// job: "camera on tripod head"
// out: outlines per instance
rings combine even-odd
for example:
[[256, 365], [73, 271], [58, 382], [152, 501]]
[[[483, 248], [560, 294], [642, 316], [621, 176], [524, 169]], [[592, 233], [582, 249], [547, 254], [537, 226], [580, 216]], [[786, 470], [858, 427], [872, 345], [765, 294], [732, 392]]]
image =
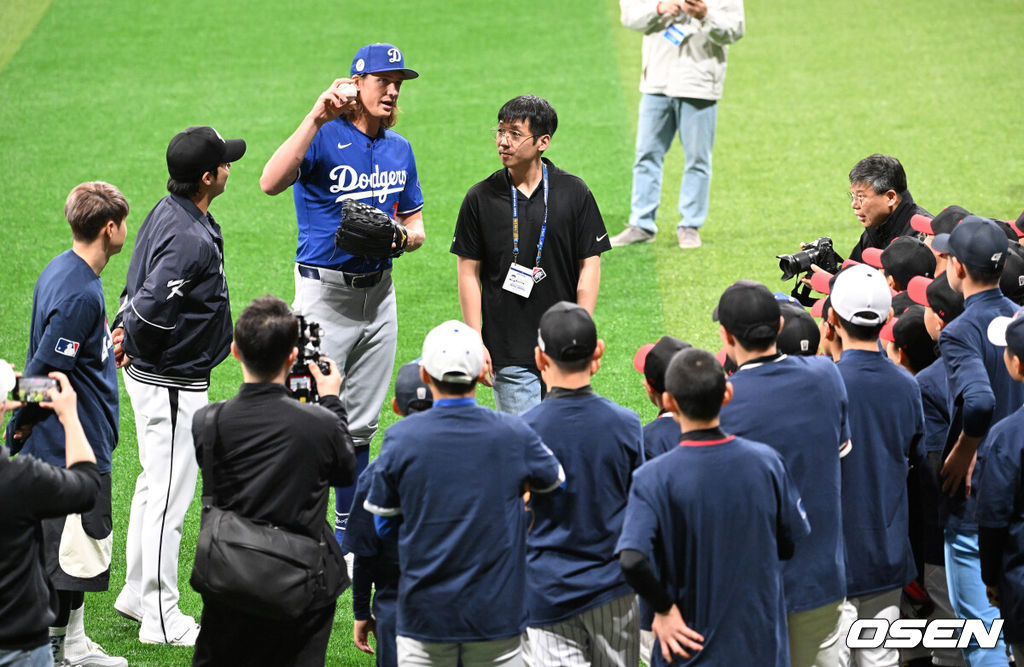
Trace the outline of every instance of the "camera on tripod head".
[[307, 320], [301, 315], [297, 315], [299, 333], [297, 342], [298, 354], [296, 360], [286, 379], [286, 386], [293, 397], [302, 402], [319, 402], [316, 382], [308, 368], [308, 363], [316, 362], [320, 370], [325, 375], [330, 373], [330, 366], [326, 361], [322, 360], [319, 349], [321, 341], [322, 329], [319, 324]]
[[[812, 242], [801, 244], [801, 250], [791, 255], [778, 255], [779, 267], [783, 274], [781, 280], [785, 281], [803, 273], [810, 274], [814, 265], [834, 275], [839, 269], [844, 259], [834, 251], [832, 239], [828, 237], [822, 237]], [[810, 293], [810, 288], [805, 284], [798, 281], [790, 294], [805, 306], [812, 306], [815, 300]]]

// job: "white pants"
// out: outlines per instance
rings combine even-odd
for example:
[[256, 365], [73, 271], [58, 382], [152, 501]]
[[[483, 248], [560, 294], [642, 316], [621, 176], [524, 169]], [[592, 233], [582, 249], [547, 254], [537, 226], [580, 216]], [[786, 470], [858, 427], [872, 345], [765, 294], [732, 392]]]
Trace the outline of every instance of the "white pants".
[[[848, 599], [844, 611], [850, 618], [850, 622], [857, 619], [880, 618], [892, 623], [899, 618], [899, 605], [902, 589], [898, 588], [887, 591]], [[845, 632], [840, 643], [840, 665], [847, 667], [855, 665], [859, 667], [900, 667], [900, 655], [898, 649], [880, 647], [872, 649], [859, 648], [849, 649]], [[849, 622], [845, 625], [849, 629]]]
[[520, 636], [495, 640], [457, 643], [453, 642], [425, 642], [399, 635], [396, 640], [399, 667], [422, 666], [455, 667], [460, 664], [464, 667], [488, 666], [507, 667], [521, 667], [520, 650]]
[[527, 628], [532, 664], [536, 667], [555, 667], [592, 665], [596, 667], [624, 667], [635, 664], [639, 643], [639, 614], [636, 594], [629, 594], [590, 609], [563, 621], [545, 626]]
[[840, 637], [845, 638], [848, 631], [848, 623], [844, 623], [844, 618], [849, 621], [843, 614], [845, 599], [812, 609], [788, 615], [787, 619], [790, 650], [790, 663], [792, 667], [832, 667], [839, 664], [840, 648]]
[[126, 545], [126, 576], [124, 589], [119, 597], [119, 603], [141, 614], [140, 636], [167, 643], [179, 635], [182, 624], [187, 621], [178, 607], [178, 557], [184, 518], [194, 495], [198, 469], [191, 430], [194, 412], [208, 403], [208, 391], [194, 392], [172, 389], [141, 383], [123, 373], [124, 383], [135, 414], [138, 448], [142, 471], [137, 479], [131, 506]]

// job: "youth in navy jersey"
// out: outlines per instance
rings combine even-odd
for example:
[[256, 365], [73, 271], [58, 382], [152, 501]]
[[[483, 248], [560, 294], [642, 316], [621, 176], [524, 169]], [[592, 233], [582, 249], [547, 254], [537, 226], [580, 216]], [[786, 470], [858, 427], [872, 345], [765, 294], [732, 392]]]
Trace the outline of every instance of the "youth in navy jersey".
[[[417, 250], [425, 240], [422, 217], [423, 199], [410, 143], [391, 129], [397, 120], [399, 92], [405, 80], [418, 77], [418, 73], [405, 67], [403, 52], [389, 43], [365, 45], [354, 55], [349, 78], [337, 79], [320, 97], [292, 135], [282, 144], [266, 164], [260, 181], [263, 191], [274, 196], [293, 186], [298, 232], [293, 309], [322, 327], [321, 351], [337, 363], [345, 377], [342, 395], [349, 418], [349, 429], [355, 443], [360, 472], [365, 468], [394, 363], [397, 334], [396, 298], [391, 275], [392, 260], [353, 256], [339, 249], [334, 243], [344, 200], [352, 199], [377, 207], [408, 230], [407, 251]], [[336, 490], [336, 537], [341, 543], [353, 496], [354, 486]]]

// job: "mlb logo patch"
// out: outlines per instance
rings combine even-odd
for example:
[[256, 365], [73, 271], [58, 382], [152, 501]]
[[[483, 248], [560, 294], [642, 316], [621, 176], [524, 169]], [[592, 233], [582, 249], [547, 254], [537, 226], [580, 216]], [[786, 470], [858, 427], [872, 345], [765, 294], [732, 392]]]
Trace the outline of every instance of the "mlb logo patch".
[[55, 351], [59, 354], [69, 357], [75, 357], [81, 344], [78, 342], [63, 338], [59, 338], [55, 346]]

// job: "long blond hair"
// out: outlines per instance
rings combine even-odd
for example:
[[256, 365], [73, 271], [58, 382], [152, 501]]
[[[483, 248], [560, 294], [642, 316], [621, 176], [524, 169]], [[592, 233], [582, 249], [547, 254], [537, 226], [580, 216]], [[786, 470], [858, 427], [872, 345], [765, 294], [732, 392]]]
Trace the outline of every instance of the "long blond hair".
[[[351, 122], [367, 111], [359, 98], [356, 98], [356, 104], [354, 108], [343, 110], [340, 116]], [[382, 128], [388, 129], [394, 126], [397, 121], [397, 116], [400, 111], [400, 107], [396, 104], [387, 118], [381, 119], [380, 123]], [[361, 78], [362, 75], [353, 75], [352, 79]]]

